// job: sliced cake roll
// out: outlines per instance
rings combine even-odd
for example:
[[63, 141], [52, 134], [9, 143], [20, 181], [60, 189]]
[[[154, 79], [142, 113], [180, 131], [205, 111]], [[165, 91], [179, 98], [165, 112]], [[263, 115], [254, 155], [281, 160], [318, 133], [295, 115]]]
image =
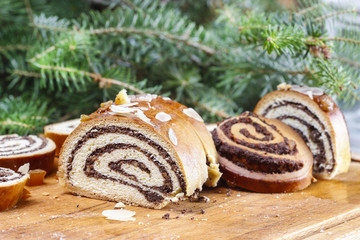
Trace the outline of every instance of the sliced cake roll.
[[275, 118], [280, 120], [293, 128], [305, 141], [313, 154], [314, 158], [313, 174], [316, 178], [325, 179], [330, 179], [339, 174], [348, 170], [351, 161], [348, 129], [343, 114], [334, 101], [319, 88], [315, 88], [285, 85], [281, 85], [278, 91], [271, 92], [262, 98], [257, 105], [254, 112], [262, 115], [268, 118]]
[[70, 120], [62, 122], [52, 124], [44, 127], [44, 136], [49, 138], [53, 140], [55, 142], [56, 146], [56, 151], [55, 155], [58, 156], [59, 153], [62, 145], [68, 136], [80, 123], [80, 119], [72, 119], [74, 120]]
[[274, 119], [267, 119], [250, 112], [244, 112], [241, 115], [227, 119], [219, 123], [218, 126], [212, 133], [216, 148], [219, 154], [219, 160], [221, 169], [223, 173], [223, 177], [230, 185], [234, 185], [251, 191], [268, 193], [289, 192], [300, 190], [305, 188], [311, 183], [313, 158], [310, 151], [300, 136], [293, 131], [290, 127], [278, 120]]
[[[210, 146], [205, 145], [210, 142], [202, 137], [210, 135], [203, 134], [194, 121], [198, 121], [200, 126], [207, 130], [199, 115], [184, 114], [183, 110], [188, 108], [169, 99], [153, 95], [129, 96], [120, 93], [114, 103], [110, 102], [105, 103], [94, 113], [89, 116], [82, 117], [82, 122], [67, 138], [60, 153], [59, 166], [59, 182], [72, 192], [84, 196], [106, 200], [125, 202], [129, 204], [159, 209], [163, 207], [172, 201], [177, 201], [180, 196], [190, 196], [202, 189], [202, 185], [208, 180], [207, 158], [209, 159]], [[213, 157], [210, 161], [217, 161], [216, 152]]]
[[20, 167], [18, 171], [13, 170], [8, 168], [4, 168], [0, 167], [0, 211], [6, 210], [16, 205], [23, 195], [24, 187], [29, 177], [28, 172], [29, 167], [27, 163], [25, 166]]
[[54, 166], [54, 157], [56, 146], [54, 142], [50, 139], [33, 135], [25, 136], [20, 136], [16, 134], [10, 135], [4, 135], [0, 136], [0, 167], [11, 168], [9, 169], [17, 170], [21, 166], [29, 162], [31, 170], [37, 169], [41, 169], [49, 172], [53, 170]]

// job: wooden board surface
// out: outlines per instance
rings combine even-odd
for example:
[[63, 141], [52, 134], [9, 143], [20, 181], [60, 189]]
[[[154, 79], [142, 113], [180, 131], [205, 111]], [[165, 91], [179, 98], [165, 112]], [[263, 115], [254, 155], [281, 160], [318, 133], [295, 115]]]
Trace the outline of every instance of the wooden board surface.
[[[28, 239], [191, 239], [195, 238], [220, 239], [333, 239], [341, 237], [349, 239], [359, 239], [360, 215], [360, 162], [352, 162], [349, 172], [329, 181], [318, 181], [303, 191], [289, 194], [261, 194], [248, 192], [237, 188], [229, 188], [225, 186], [204, 190], [201, 195], [210, 198], [209, 203], [183, 201], [178, 204], [172, 204], [161, 210], [155, 210], [129, 206], [125, 208], [136, 212], [135, 222], [124, 222], [109, 220], [102, 216], [101, 211], [114, 208], [115, 203], [85, 198], [71, 195], [58, 185], [55, 175], [46, 178], [43, 186], [28, 187], [31, 193], [31, 197], [20, 202], [16, 208], [0, 213], [0, 239], [16, 239], [24, 237]], [[161, 218], [167, 213], [171, 216], [169, 220]]]

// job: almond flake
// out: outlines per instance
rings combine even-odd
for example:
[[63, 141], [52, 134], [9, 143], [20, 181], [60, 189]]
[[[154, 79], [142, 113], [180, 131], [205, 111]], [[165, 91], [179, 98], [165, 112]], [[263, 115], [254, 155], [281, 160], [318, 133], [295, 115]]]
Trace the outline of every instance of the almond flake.
[[136, 109], [131, 108], [120, 106], [122, 105], [112, 105], [111, 104], [110, 109], [114, 114], [119, 115], [124, 115], [136, 112], [138, 110]]
[[183, 112], [188, 116], [198, 121], [203, 122], [204, 122], [204, 121], [198, 113], [192, 108], [186, 108], [188, 109], [183, 109]]
[[292, 91], [296, 91], [301, 93], [305, 95], [308, 95], [312, 100], [312, 96], [320, 96], [324, 94], [324, 91], [322, 89], [314, 87], [302, 86], [297, 85], [293, 85], [291, 89]]
[[135, 221], [135, 218], [132, 217], [136, 214], [136, 212], [128, 210], [120, 209], [118, 210], [104, 210], [102, 213], [102, 215], [106, 217], [106, 218], [110, 220], [127, 221]]
[[135, 114], [136, 116], [145, 122], [153, 126], [153, 124], [152, 124], [150, 119], [144, 114], [144, 112], [139, 109], [138, 108]]
[[177, 138], [175, 133], [173, 129], [171, 128], [169, 128], [168, 134], [169, 138], [174, 145], [177, 145], [178, 141], [177, 143]]
[[150, 102], [155, 98], [157, 98], [157, 95], [153, 94], [148, 94], [140, 96], [136, 99], [139, 101], [145, 101]]
[[167, 121], [171, 120], [171, 116], [170, 115], [163, 112], [160, 112], [156, 114], [155, 118], [161, 121], [162, 122], [167, 122]]
[[126, 206], [124, 203], [120, 202], [118, 202], [114, 207], [115, 209], [120, 208], [125, 208]]
[[27, 163], [25, 164], [20, 167], [19, 166], [18, 172], [22, 173], [23, 174], [27, 174], [29, 171], [29, 165], [30, 167], [29, 163]]

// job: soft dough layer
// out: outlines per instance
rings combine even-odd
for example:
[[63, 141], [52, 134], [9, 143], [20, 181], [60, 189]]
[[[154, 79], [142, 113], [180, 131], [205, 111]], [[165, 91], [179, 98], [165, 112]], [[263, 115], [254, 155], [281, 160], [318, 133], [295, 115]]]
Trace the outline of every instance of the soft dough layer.
[[121, 201], [130, 204], [153, 208], [162, 208], [172, 200], [176, 200], [178, 196], [189, 196], [201, 189], [208, 176], [206, 163], [207, 155], [199, 135], [194, 131], [190, 122], [179, 117], [175, 111], [169, 111], [167, 107], [162, 107], [161, 102], [172, 100], [156, 99], [161, 97], [150, 95], [137, 100], [133, 98], [130, 104], [115, 105], [110, 102], [102, 105], [100, 109], [79, 125], [70, 135], [65, 142], [60, 154], [58, 175], [60, 183], [65, 186], [72, 192], [84, 196], [114, 201]]
[[304, 140], [312, 152], [314, 157], [313, 173], [315, 177], [325, 179], [330, 179], [339, 173], [346, 172], [350, 163], [350, 152], [348, 131], [345, 120], [342, 113], [333, 100], [319, 89], [306, 87], [290, 86], [290, 89], [285, 89], [272, 92], [263, 97], [256, 106], [254, 112], [262, 115], [268, 118], [277, 118], [293, 128]]

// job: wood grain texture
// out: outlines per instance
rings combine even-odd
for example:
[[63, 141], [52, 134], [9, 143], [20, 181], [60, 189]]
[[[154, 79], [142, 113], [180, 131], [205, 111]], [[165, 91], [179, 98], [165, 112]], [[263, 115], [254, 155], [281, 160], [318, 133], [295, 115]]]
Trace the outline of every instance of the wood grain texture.
[[[208, 203], [183, 201], [178, 204], [172, 204], [161, 210], [155, 210], [129, 206], [125, 208], [136, 212], [136, 222], [122, 222], [105, 219], [101, 214], [103, 210], [114, 209], [115, 203], [80, 197], [69, 194], [59, 186], [54, 175], [46, 178], [43, 186], [28, 187], [31, 193], [31, 197], [20, 202], [16, 208], [0, 213], [0, 239], [15, 239], [24, 237], [28, 239], [186, 239], [205, 236], [209, 239], [303, 239], [345, 238], [352, 239], [359, 237], [360, 215], [360, 162], [352, 162], [349, 172], [341, 175], [332, 180], [319, 180], [303, 191], [286, 194], [263, 194], [247, 192], [238, 188], [232, 188], [229, 195], [229, 188], [224, 186], [213, 189], [207, 188], [202, 192], [202, 196], [206, 196], [211, 199]], [[162, 218], [167, 212], [171, 217], [167, 220]]]

